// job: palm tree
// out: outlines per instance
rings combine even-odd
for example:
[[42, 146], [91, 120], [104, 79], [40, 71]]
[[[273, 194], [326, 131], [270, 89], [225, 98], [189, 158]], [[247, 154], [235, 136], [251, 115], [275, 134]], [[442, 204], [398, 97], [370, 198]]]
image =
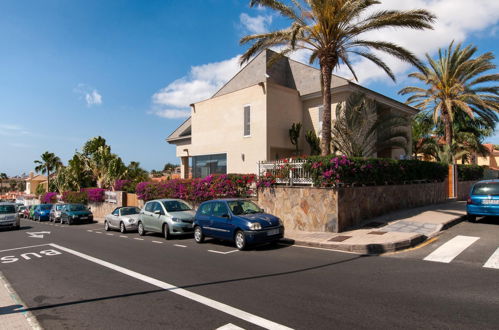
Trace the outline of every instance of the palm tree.
[[400, 148], [407, 152], [409, 148], [410, 135], [408, 130], [409, 124], [409, 119], [403, 116], [389, 112], [380, 110], [378, 103], [373, 100], [366, 98], [364, 94], [360, 93], [354, 93], [348, 98], [346, 102], [338, 104], [336, 111], [336, 119], [333, 124], [332, 129], [332, 138], [333, 149], [349, 157], [370, 157], [379, 152], [385, 150], [390, 150], [393, 148]]
[[59, 157], [58, 157], [53, 153], [46, 151], [41, 156], [41, 160], [35, 160], [34, 163], [39, 165], [35, 167], [35, 172], [40, 172], [43, 174], [47, 174], [47, 188], [50, 187], [50, 176], [51, 172], [52, 172], [61, 166], [62, 166], [62, 163]]
[[410, 94], [406, 102], [421, 110], [432, 112], [435, 124], [441, 122], [444, 127], [444, 136], [446, 144], [452, 145], [453, 139], [453, 123], [455, 118], [465, 116], [471, 118], [479, 118], [489, 127], [494, 127], [498, 119], [496, 112], [499, 112], [499, 86], [493, 84], [499, 81], [499, 73], [484, 74], [488, 71], [497, 68], [491, 61], [496, 57], [490, 52], [474, 58], [477, 48], [470, 45], [464, 48], [459, 44], [455, 46], [452, 42], [447, 50], [440, 49], [436, 61], [426, 54], [428, 66], [418, 68], [420, 72], [415, 72], [408, 75], [424, 83], [425, 87], [410, 86], [401, 90], [399, 94], [405, 95]]
[[364, 39], [366, 33], [386, 28], [394, 28], [431, 29], [435, 16], [426, 10], [420, 9], [404, 11], [392, 10], [384, 10], [372, 13], [367, 13], [368, 9], [382, 2], [374, 0], [292, 0], [292, 5], [287, 5], [281, 0], [251, 0], [250, 7], [261, 6], [269, 8], [278, 12], [283, 16], [291, 20], [291, 25], [283, 29], [267, 33], [251, 35], [242, 38], [240, 44], [252, 43], [250, 47], [241, 58], [241, 64], [250, 60], [256, 53], [273, 46], [285, 47], [281, 55], [300, 49], [305, 49], [311, 51], [310, 64], [318, 61], [320, 67], [323, 104], [324, 109], [323, 114], [322, 138], [321, 145], [322, 155], [330, 154], [331, 130], [331, 85], [332, 73], [340, 64], [344, 64], [352, 73], [357, 81], [357, 76], [353, 68], [351, 55], [363, 57], [372, 62], [383, 70], [391, 79], [395, 80], [394, 74], [385, 62], [371, 50], [379, 51], [392, 55], [399, 59], [421, 67], [420, 61], [409, 51], [400, 46], [388, 41]]

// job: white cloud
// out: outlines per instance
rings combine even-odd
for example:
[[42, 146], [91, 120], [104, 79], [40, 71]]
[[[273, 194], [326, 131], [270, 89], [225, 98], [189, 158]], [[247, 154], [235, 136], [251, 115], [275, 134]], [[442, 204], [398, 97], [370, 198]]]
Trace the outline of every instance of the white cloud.
[[268, 27], [272, 22], [272, 15], [260, 15], [253, 17], [243, 12], [240, 16], [240, 21], [243, 27], [249, 32], [253, 34], [262, 34], [268, 32]]
[[82, 98], [85, 102], [88, 107], [89, 107], [102, 104], [102, 95], [94, 88], [88, 85], [81, 83], [74, 89], [75, 93], [79, 94], [81, 99]]
[[31, 133], [22, 127], [17, 125], [4, 124], [0, 124], [0, 135], [5, 136], [20, 136], [27, 135], [31, 134]]
[[[499, 20], [499, 1], [479, 0], [413, 0], [409, 1], [391, 0], [386, 0], [380, 5], [374, 6], [374, 10], [387, 9], [394, 9], [405, 10], [419, 8], [424, 8], [435, 14], [437, 19], [433, 30], [389, 29], [374, 31], [365, 35], [365, 39], [372, 40], [388, 40], [408, 49], [423, 59], [425, 53], [432, 55], [440, 48], [446, 48], [453, 39], [457, 42], [461, 42], [474, 33], [490, 29], [494, 31]], [[370, 62], [364, 59], [357, 59], [354, 63], [354, 68], [361, 82], [370, 82], [389, 79], [385, 73]], [[377, 53], [391, 68], [399, 80], [405, 78], [407, 72], [415, 70], [408, 64], [400, 61], [382, 53]], [[337, 73], [346, 77], [353, 77], [345, 67], [340, 67]], [[478, 49], [483, 53], [487, 49]]]
[[209, 98], [242, 68], [239, 64], [240, 55], [224, 61], [211, 63], [192, 67], [188, 75], [174, 81], [156, 93], [152, 97], [153, 109], [149, 112], [168, 119], [176, 118], [184, 118], [190, 115], [189, 105]]

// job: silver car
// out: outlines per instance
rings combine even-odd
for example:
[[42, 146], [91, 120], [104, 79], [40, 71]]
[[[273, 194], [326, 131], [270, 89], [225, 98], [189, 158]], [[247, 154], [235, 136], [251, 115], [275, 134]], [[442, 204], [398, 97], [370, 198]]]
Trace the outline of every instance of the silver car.
[[0, 228], [7, 228], [9, 227], [13, 229], [19, 229], [20, 227], [20, 220], [16, 205], [13, 203], [0, 203]]
[[136, 231], [140, 211], [140, 208], [136, 207], [118, 207], [110, 214], [105, 217], [104, 226], [106, 231], [113, 229], [118, 229], [122, 233], [129, 231]]
[[67, 204], [58, 203], [60, 204], [53, 204], [53, 205], [50, 212], [49, 219], [50, 222], [61, 222], [61, 214], [63, 206]]
[[195, 212], [192, 207], [185, 201], [178, 199], [162, 199], [158, 200], [153, 200], [146, 203], [139, 216], [138, 231], [141, 236], [146, 234], [146, 232], [151, 232], [162, 233], [165, 239], [170, 239], [172, 235], [180, 235], [194, 232], [193, 231], [193, 223], [195, 215]]

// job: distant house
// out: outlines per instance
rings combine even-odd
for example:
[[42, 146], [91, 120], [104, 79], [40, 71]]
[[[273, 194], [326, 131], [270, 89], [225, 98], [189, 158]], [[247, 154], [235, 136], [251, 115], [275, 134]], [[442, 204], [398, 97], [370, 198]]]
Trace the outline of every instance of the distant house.
[[46, 192], [48, 185], [47, 176], [41, 175], [37, 175], [35, 176], [33, 172], [30, 172], [29, 176], [26, 180], [25, 178], [26, 183], [26, 187], [25, 194], [30, 195], [34, 195], [38, 186], [40, 185], [44, 185]]
[[[189, 164], [192, 163], [192, 177], [201, 177], [216, 173], [257, 173], [257, 162], [288, 157], [294, 154], [294, 147], [290, 141], [288, 132], [292, 123], [301, 122], [303, 126], [299, 143], [302, 154], [309, 154], [309, 147], [304, 138], [305, 131], [312, 130], [320, 137], [322, 124], [322, 101], [319, 70], [284, 57], [269, 65], [269, 61], [275, 53], [267, 49], [257, 56], [209, 99], [191, 105], [191, 116], [167, 137], [166, 142], [176, 145], [176, 155], [181, 159], [181, 177], [186, 178], [189, 172]], [[333, 76], [331, 87], [333, 101], [332, 116], [337, 103], [346, 100], [351, 93], [360, 92], [377, 101], [381, 106], [381, 111], [391, 111], [412, 117], [418, 110], [340, 77]], [[406, 153], [401, 149], [377, 150], [374, 156], [398, 158]]]
[[476, 162], [478, 165], [482, 165], [487, 166], [492, 169], [495, 170], [499, 170], [499, 150], [497, 150], [493, 144], [484, 144], [484, 146], [488, 149], [489, 153], [485, 156], [477, 155], [476, 158]]

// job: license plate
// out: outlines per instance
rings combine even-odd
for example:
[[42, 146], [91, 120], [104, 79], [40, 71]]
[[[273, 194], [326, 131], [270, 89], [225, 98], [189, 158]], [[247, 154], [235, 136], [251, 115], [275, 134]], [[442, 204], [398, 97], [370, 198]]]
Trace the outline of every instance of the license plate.
[[85, 215], [84, 217], [80, 217], [80, 219], [87, 219], [87, 217]]
[[489, 205], [499, 205], [499, 200], [484, 200], [483, 199], [482, 204]]
[[279, 229], [274, 229], [267, 231], [267, 236], [271, 236], [279, 234]]

